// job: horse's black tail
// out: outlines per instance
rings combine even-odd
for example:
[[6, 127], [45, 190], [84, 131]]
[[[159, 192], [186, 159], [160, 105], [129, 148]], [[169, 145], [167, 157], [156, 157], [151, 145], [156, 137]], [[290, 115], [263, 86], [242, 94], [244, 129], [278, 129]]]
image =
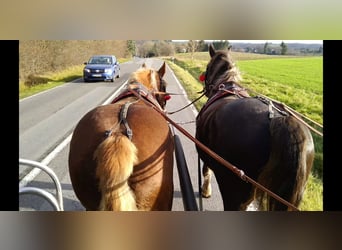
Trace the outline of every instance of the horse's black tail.
[[[258, 181], [263, 185], [298, 208], [301, 201], [308, 178], [312, 167], [314, 155], [314, 145], [311, 133], [308, 128], [291, 116], [286, 116], [282, 117], [277, 117], [272, 119], [270, 125], [271, 144], [270, 145], [270, 156], [269, 160], [259, 176]], [[256, 197], [259, 202], [259, 206], [263, 209], [268, 210], [288, 210], [287, 206], [264, 193], [260, 190], [257, 190]]]

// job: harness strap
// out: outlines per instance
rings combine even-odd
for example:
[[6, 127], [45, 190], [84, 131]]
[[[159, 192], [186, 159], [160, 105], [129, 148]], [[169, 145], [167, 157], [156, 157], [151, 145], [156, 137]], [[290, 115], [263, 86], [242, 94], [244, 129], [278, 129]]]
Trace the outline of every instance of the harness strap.
[[[128, 86], [126, 91], [122, 93], [114, 99], [111, 103], [112, 104], [113, 104], [125, 98], [130, 96], [134, 96], [138, 97], [138, 100], [140, 100], [142, 96], [144, 101], [145, 100], [152, 104], [156, 107], [161, 110], [163, 110], [160, 105], [155, 98], [153, 92], [151, 93], [146, 87], [139, 83], [135, 84], [131, 84]], [[119, 124], [123, 124], [125, 128], [127, 137], [131, 140], [132, 140], [133, 133], [132, 130], [129, 125], [127, 119], [128, 110], [130, 105], [134, 103], [135, 102], [127, 102], [120, 108], [119, 119], [120, 119]], [[105, 131], [105, 136], [108, 137], [112, 134], [113, 130], [113, 126], [111, 129]]]
[[131, 102], [127, 102], [121, 107], [119, 116], [120, 118], [120, 123], [121, 123], [125, 126], [126, 132], [127, 137], [131, 140], [132, 140], [133, 133], [127, 121], [127, 114], [129, 106], [133, 103]]
[[[217, 100], [221, 98], [225, 97], [229, 95], [233, 95], [239, 97], [237, 98], [241, 98], [250, 97], [248, 93], [247, 94], [246, 89], [242, 88], [236, 84], [235, 83], [234, 81], [229, 81], [217, 85], [216, 87], [212, 85], [209, 86], [209, 88], [215, 88], [216, 92], [217, 91], [213, 96], [209, 98], [207, 102], [203, 107], [202, 109], [205, 108], [205, 109]], [[207, 90], [205, 90], [205, 93], [207, 93]]]
[[163, 110], [158, 102], [155, 97], [155, 94], [165, 93], [167, 92], [152, 92], [148, 90], [145, 86], [139, 83], [135, 83], [137, 84], [129, 84], [129, 85], [126, 90], [119, 95], [115, 98], [114, 97], [113, 101], [110, 103], [113, 104], [125, 98], [130, 96], [134, 96], [134, 92], [138, 93], [141, 96], [148, 100], [148, 101], [162, 110]]
[[137, 94], [142, 97], [143, 97], [155, 106], [161, 110], [163, 110], [163, 109], [158, 102], [155, 97], [153, 92], [149, 91], [148, 90], [146, 87], [139, 83], [135, 84], [130, 84], [127, 89], [132, 93], [135, 95]]
[[275, 114], [274, 113], [274, 109], [278, 111], [281, 115], [288, 116], [289, 114], [285, 111], [280, 109], [273, 104], [272, 100], [269, 99], [261, 96], [256, 96], [255, 98], [259, 99], [259, 100], [268, 105], [269, 111], [269, 117], [270, 119], [274, 118]]
[[[202, 108], [200, 112], [201, 113], [217, 100], [227, 96], [228, 95], [233, 95], [239, 98], [243, 98], [250, 97], [248, 93], [244, 93], [245, 89], [235, 85], [234, 82], [227, 82], [225, 83], [219, 84], [217, 88], [218, 92], [207, 101], [207, 102]], [[284, 110], [282, 110], [273, 104], [272, 100], [269, 99], [261, 96], [256, 96], [255, 98], [259, 99], [261, 101], [267, 105], [268, 105], [269, 113], [269, 117], [270, 119], [274, 118], [275, 115], [274, 110], [276, 110], [282, 115], [286, 116], [290, 115]], [[232, 84], [230, 85], [227, 88], [227, 84]]]
[[132, 96], [132, 93], [131, 92], [126, 90], [127, 91], [123, 92], [115, 98], [112, 100], [111, 104], [113, 104], [121, 100], [122, 99], [126, 98], [127, 97]]

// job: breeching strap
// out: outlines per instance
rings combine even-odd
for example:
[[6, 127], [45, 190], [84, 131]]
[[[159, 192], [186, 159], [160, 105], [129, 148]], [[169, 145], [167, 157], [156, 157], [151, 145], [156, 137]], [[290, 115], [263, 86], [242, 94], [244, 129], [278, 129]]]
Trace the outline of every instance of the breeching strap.
[[323, 129], [323, 126], [317, 122], [304, 116], [288, 106], [278, 101], [264, 95], [259, 94], [252, 90], [248, 89], [248, 91], [254, 92], [258, 96], [271, 100], [274, 103], [280, 106], [284, 110], [289, 113], [294, 117], [300, 122], [309, 128], [310, 130], [323, 137], [323, 133], [319, 131], [311, 126], [301, 118], [303, 118], [309, 121], [322, 129]]
[[270, 196], [289, 207], [293, 210], [295, 211], [299, 211], [299, 209], [292, 204], [282, 198], [254, 180], [248, 176], [241, 170], [239, 169], [235, 166], [227, 161], [207, 147], [202, 143], [195, 138], [189, 133], [187, 131], [177, 124], [167, 116], [164, 112], [145, 100], [135, 91], [131, 90], [132, 93], [139, 98], [140, 98], [144, 101], [159, 113], [169, 122], [192, 141], [200, 148], [204, 151], [210, 156], [221, 164], [228, 168], [230, 170], [244, 181], [251, 183], [251, 184], [265, 192]]

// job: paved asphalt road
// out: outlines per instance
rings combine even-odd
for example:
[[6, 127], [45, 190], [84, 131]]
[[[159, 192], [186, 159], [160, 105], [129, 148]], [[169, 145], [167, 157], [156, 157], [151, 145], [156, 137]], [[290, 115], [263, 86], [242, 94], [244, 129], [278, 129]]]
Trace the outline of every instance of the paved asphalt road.
[[[83, 83], [81, 78], [75, 82], [66, 84], [57, 88], [19, 102], [20, 109], [19, 114], [19, 142], [20, 146], [19, 155], [22, 158], [41, 162], [51, 168], [57, 176], [61, 184], [63, 199], [64, 211], [84, 211], [84, 207], [80, 203], [74, 193], [69, 177], [67, 164], [70, 136], [74, 127], [81, 117], [90, 109], [112, 99], [124, 85], [130, 72], [134, 71], [144, 62], [149, 66], [156, 68], [161, 67], [162, 61], [157, 59], [137, 59], [121, 65], [121, 77], [113, 83]], [[201, 204], [198, 194], [198, 157], [194, 143], [175, 128], [172, 129], [180, 138], [193, 187], [199, 209]], [[22, 185], [40, 188], [51, 193], [56, 193], [53, 181], [49, 178], [45, 172], [30, 172], [31, 169], [24, 166], [19, 166], [19, 175]], [[184, 90], [168, 66], [164, 78], [168, 83], [167, 91], [180, 94], [172, 96], [168, 103], [166, 109], [170, 112], [180, 109], [189, 103]], [[19, 196], [19, 211], [53, 211], [51, 204], [39, 196], [28, 194]], [[181, 111], [168, 116], [192, 135], [195, 136], [195, 118], [198, 112], [191, 106]], [[223, 207], [215, 178], [213, 178], [213, 196], [208, 199], [202, 199], [202, 207], [204, 211], [222, 211]], [[175, 187], [172, 211], [184, 211], [182, 196], [180, 188], [177, 168], [175, 159], [174, 174], [174, 181]], [[63, 95], [63, 99], [57, 97]], [[31, 178], [27, 178], [28, 173]]]

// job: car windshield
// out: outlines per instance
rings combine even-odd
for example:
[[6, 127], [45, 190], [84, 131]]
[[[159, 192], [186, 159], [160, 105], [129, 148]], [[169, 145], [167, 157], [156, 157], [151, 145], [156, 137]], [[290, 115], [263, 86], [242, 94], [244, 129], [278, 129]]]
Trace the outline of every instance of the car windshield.
[[94, 57], [90, 59], [88, 63], [91, 64], [112, 64], [112, 59], [109, 57]]

